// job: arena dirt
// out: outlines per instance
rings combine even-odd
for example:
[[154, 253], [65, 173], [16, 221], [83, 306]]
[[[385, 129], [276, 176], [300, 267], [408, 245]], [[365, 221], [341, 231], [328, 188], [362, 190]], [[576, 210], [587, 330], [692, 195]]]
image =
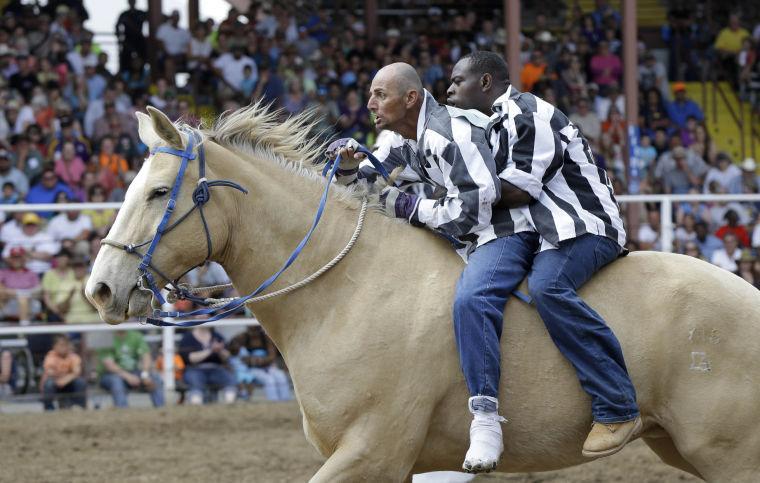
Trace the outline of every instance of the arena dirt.
[[[0, 414], [0, 482], [177, 482], [306, 482], [320, 466], [322, 460], [303, 436], [299, 411], [295, 404], [248, 403], [231, 406], [177, 407], [162, 410], [142, 409], [87, 411], [71, 411], [42, 414]], [[689, 475], [664, 465], [640, 442], [636, 442], [616, 456], [567, 470], [536, 474], [506, 475], [489, 475], [477, 479], [484, 482], [661, 482], [699, 481]]]

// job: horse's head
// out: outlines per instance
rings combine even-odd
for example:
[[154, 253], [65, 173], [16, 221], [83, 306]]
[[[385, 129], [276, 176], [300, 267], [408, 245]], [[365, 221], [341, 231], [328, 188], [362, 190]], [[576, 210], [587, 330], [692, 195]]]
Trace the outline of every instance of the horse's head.
[[[222, 246], [221, 233], [225, 233], [223, 212], [219, 202], [203, 205], [207, 231], [197, 209], [185, 219], [177, 223], [194, 205], [193, 195], [199, 183], [199, 136], [189, 131], [180, 131], [161, 111], [148, 107], [149, 115], [137, 112], [140, 138], [150, 148], [151, 154], [128, 189], [124, 202], [112, 227], [97, 256], [85, 291], [88, 298], [97, 308], [102, 319], [111, 324], [121, 323], [129, 317], [146, 315], [151, 307], [152, 292], [145, 290], [148, 278], [154, 278], [156, 287], [161, 287], [169, 280], [173, 280], [206, 260], [209, 250], [206, 237], [208, 233], [215, 251]], [[158, 243], [152, 243], [163, 218], [168, 218], [163, 227], [169, 229], [162, 234]], [[176, 188], [176, 198], [173, 213], [166, 215], [168, 205]], [[190, 155], [184, 173], [179, 176], [183, 153]], [[147, 252], [151, 253], [149, 260], [142, 256]], [[192, 142], [192, 155], [187, 147]]]

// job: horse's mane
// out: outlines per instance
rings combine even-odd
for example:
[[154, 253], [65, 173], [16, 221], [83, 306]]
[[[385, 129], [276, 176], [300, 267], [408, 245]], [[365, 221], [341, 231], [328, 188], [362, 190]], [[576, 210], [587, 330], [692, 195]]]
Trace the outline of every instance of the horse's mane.
[[[316, 128], [318, 124], [317, 111], [312, 108], [283, 120], [282, 111], [270, 111], [267, 104], [259, 101], [251, 105], [223, 113], [212, 125], [201, 130], [204, 137], [225, 147], [253, 156], [272, 160], [297, 174], [323, 183], [324, 179], [321, 174], [322, 158], [326, 145]], [[336, 192], [341, 194], [343, 199], [360, 199], [370, 194], [366, 183], [358, 183], [349, 187], [338, 185], [334, 186]]]
[[282, 120], [282, 111], [269, 111], [267, 105], [260, 101], [233, 111], [226, 111], [213, 123], [212, 127], [203, 130], [204, 134], [216, 143], [248, 153], [266, 154], [290, 162], [308, 166], [314, 165], [324, 152], [324, 144], [314, 132], [318, 122], [315, 110], [309, 110]]

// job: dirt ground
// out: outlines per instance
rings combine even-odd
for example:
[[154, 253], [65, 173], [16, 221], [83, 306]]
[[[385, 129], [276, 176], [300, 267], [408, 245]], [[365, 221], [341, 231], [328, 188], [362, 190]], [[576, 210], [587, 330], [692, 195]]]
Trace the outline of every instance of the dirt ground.
[[[246, 403], [232, 406], [176, 407], [159, 410], [148, 409], [73, 411], [39, 414], [0, 414], [0, 482], [230, 482], [306, 482], [320, 466], [321, 459], [303, 435], [297, 404]], [[513, 475], [487, 475], [476, 480], [485, 482], [662, 482], [699, 481], [689, 475], [664, 465], [640, 441], [632, 444], [618, 455], [582, 466], [554, 472]]]

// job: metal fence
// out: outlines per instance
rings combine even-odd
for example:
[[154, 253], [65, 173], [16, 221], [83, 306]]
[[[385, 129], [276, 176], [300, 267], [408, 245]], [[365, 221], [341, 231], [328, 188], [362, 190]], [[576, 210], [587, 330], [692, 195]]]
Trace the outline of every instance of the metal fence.
[[[673, 252], [673, 203], [690, 202], [719, 202], [723, 201], [760, 202], [760, 194], [724, 195], [624, 195], [616, 197], [621, 204], [659, 203], [661, 215], [660, 239], [662, 251]], [[104, 324], [80, 324], [0, 327], [0, 336], [49, 333], [91, 332], [121, 330], [155, 330], [155, 327], [139, 323], [127, 323], [116, 326]], [[77, 211], [87, 209], [118, 209], [122, 203], [74, 203], [72, 204], [32, 204], [0, 205], [0, 212], [57, 211]], [[167, 395], [174, 391], [174, 360], [175, 328], [166, 326], [162, 331], [163, 381]], [[218, 327], [258, 325], [258, 320], [237, 318], [214, 322], [207, 325]]]

